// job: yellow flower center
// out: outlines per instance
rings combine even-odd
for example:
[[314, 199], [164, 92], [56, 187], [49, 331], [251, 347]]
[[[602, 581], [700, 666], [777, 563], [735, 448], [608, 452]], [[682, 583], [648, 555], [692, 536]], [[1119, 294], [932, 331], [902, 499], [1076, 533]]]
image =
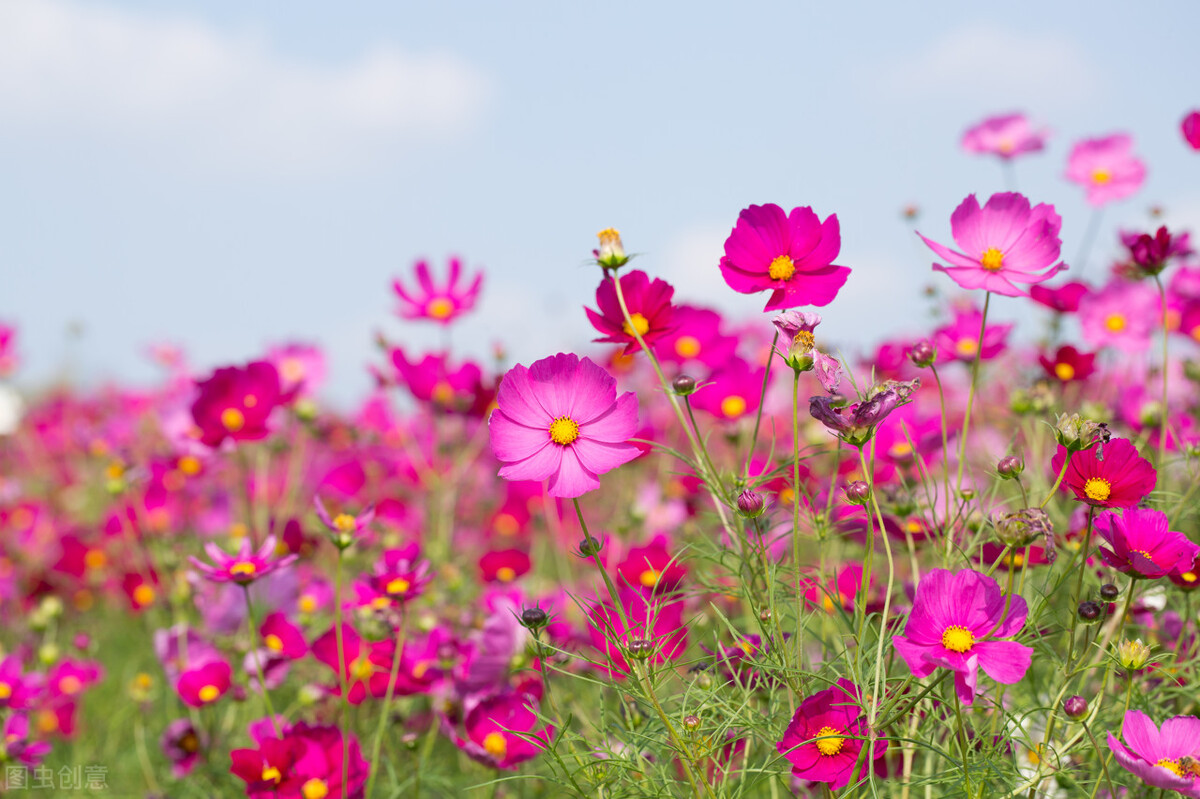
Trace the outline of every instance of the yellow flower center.
[[496, 578], [501, 582], [510, 582], [515, 579], [516, 573], [514, 569], [507, 566], [496, 569]]
[[283, 643], [281, 638], [275, 634], [267, 634], [264, 639], [266, 646], [273, 651], [278, 652], [282, 652], [283, 648]]
[[815, 743], [822, 756], [833, 756], [838, 754], [843, 748], [845, 739], [838, 734], [842, 731], [835, 728], [828, 726], [821, 727], [817, 734], [818, 739]]
[[435, 319], [446, 319], [454, 312], [454, 303], [449, 299], [444, 297], [440, 297], [432, 300], [428, 303], [425, 310], [428, 315]]
[[1024, 554], [1019, 552], [1014, 552], [1009, 556], [1008, 561], [1010, 568], [1019, 568], [1023, 567], [1025, 560]]
[[374, 664], [370, 660], [360, 657], [351, 662], [349, 671], [354, 678], [358, 681], [366, 681], [374, 674], [375, 670]]
[[185, 455], [179, 459], [177, 466], [180, 471], [189, 476], [193, 476], [200, 472], [202, 465], [198, 458], [190, 455]]
[[1181, 766], [1177, 760], [1163, 758], [1158, 760], [1155, 765], [1166, 769], [1178, 776], [1183, 777], [1183, 772]]
[[964, 627], [957, 625], [951, 625], [944, 630], [942, 638], [942, 643], [945, 648], [952, 651], [960, 653], [968, 651], [973, 647], [975, 640], [972, 632]]
[[507, 513], [499, 513], [494, 519], [492, 524], [494, 531], [503, 536], [510, 537], [516, 535], [520, 530], [520, 525], [516, 518], [511, 514]]
[[1057, 378], [1064, 382], [1073, 379], [1075, 375], [1075, 369], [1070, 363], [1057, 363], [1054, 368], [1054, 372]]
[[652, 588], [656, 586], [661, 576], [661, 572], [651, 568], [643, 571], [639, 576], [639, 581], [642, 586], [646, 588]]
[[1084, 485], [1084, 493], [1090, 500], [1101, 502], [1105, 501], [1111, 496], [1111, 482], [1102, 478], [1089, 478]]
[[152, 603], [155, 598], [155, 590], [149, 585], [144, 583], [137, 586], [132, 593], [132, 597], [135, 603], [139, 607], [144, 607]]
[[301, 789], [301, 794], [304, 799], [325, 799], [329, 793], [328, 785], [322, 780], [318, 778], [311, 778], [302, 784]]
[[1111, 180], [1111, 174], [1107, 169], [1100, 168], [1092, 172], [1092, 179], [1095, 183], [1104, 184]]
[[736, 395], [725, 397], [721, 403], [720, 407], [722, 414], [728, 418], [737, 418], [746, 412], [747, 404], [745, 399]]
[[229, 571], [230, 575], [243, 576], [253, 576], [257, 571], [257, 567], [253, 562], [245, 561], [239, 561], [230, 566]]
[[107, 562], [107, 555], [101, 550], [93, 549], [87, 551], [84, 558], [85, 566], [91, 570], [97, 570], [103, 568]]
[[503, 759], [507, 753], [507, 742], [504, 736], [498, 732], [491, 732], [484, 738], [483, 745], [484, 750], [489, 754], [498, 759]]
[[569, 445], [575, 441], [579, 436], [579, 424], [569, 417], [560, 417], [553, 420], [549, 429], [550, 438], [555, 443], [564, 446]]
[[338, 531], [347, 532], [354, 530], [356, 527], [356, 521], [355, 517], [348, 514], [343, 513], [337, 515], [332, 521], [334, 526]]
[[200, 688], [198, 692], [198, 698], [204, 703], [210, 703], [216, 700], [220, 695], [220, 690], [217, 686], [209, 684]]
[[813, 349], [815, 345], [815, 339], [814, 335], [811, 331], [801, 330], [794, 335], [793, 342], [801, 348], [807, 350]]
[[795, 274], [795, 266], [793, 261], [788, 255], [784, 254], [773, 259], [769, 266], [768, 272], [771, 279], [776, 280], [788, 280]]
[[913, 452], [913, 448], [908, 442], [898, 442], [890, 447], [888, 451], [889, 456], [895, 459], [899, 459], [909, 457]]
[[241, 430], [245, 423], [245, 417], [241, 410], [234, 408], [227, 408], [221, 413], [220, 420], [223, 426], [230, 432], [237, 432]]
[[972, 338], [962, 338], [956, 344], [956, 352], [960, 357], [969, 358], [975, 357], [978, 352], [978, 345], [976, 340]]
[[277, 783], [281, 780], [282, 776], [279, 770], [272, 766], [268, 766], [263, 769], [261, 779], [270, 782]]
[[981, 257], [981, 264], [986, 271], [993, 272], [997, 272], [1002, 268], [1004, 255], [999, 249], [993, 247], [986, 250]]
[[1191, 571], [1187, 571], [1189, 572], [1184, 572], [1181, 576], [1184, 581], [1188, 583], [1192, 583], [1197, 581], [1198, 577], [1196, 573]]
[[1123, 331], [1126, 326], [1126, 319], [1124, 315], [1118, 313], [1114, 313], [1105, 318], [1105, 325], [1108, 330], [1115, 333]]
[[398, 577], [389, 581], [386, 586], [386, 592], [390, 595], [405, 594], [411, 587], [411, 583], [406, 579]]
[[701, 350], [701, 345], [698, 339], [692, 336], [682, 336], [675, 341], [675, 348], [677, 355], [683, 358], [688, 359], [694, 358], [698, 356]]
[[73, 675], [69, 675], [62, 678], [59, 682], [59, 688], [62, 693], [68, 695], [73, 695], [78, 693], [83, 687], [81, 680], [77, 677]]
[[304, 594], [298, 599], [297, 604], [299, 609], [302, 613], [311, 614], [317, 609], [317, 601], [315, 597], [310, 594]]
[[[623, 323], [623, 330], [626, 335], [634, 336], [634, 331], [640, 336], [645, 336], [650, 328], [649, 322], [643, 314], [639, 313], [631, 313], [630, 320]], [[632, 321], [632, 328], [629, 322]]]

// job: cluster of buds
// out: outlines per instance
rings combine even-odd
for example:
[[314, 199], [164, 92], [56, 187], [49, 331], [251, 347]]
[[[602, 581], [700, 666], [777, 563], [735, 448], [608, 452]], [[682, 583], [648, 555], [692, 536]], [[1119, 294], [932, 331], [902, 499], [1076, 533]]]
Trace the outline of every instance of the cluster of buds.
[[1111, 432], [1107, 429], [1107, 424], [1083, 418], [1077, 413], [1068, 415], [1064, 413], [1058, 415], [1055, 425], [1055, 436], [1058, 443], [1063, 446], [1071, 453], [1086, 450], [1096, 444], [1106, 443], [1111, 437]]
[[1016, 547], [1026, 546], [1038, 539], [1042, 539], [1047, 559], [1052, 562], [1056, 556], [1053, 525], [1048, 514], [1039, 508], [1026, 508], [1016, 512], [998, 515], [992, 520], [998, 540], [1007, 546]]

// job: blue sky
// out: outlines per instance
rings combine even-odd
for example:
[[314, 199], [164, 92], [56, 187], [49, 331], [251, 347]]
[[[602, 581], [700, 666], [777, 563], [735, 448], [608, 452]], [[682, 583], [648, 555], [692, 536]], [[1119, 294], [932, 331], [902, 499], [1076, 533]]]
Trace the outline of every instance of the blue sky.
[[[809, 3], [468, 3], [5, 0], [0, 12], [0, 317], [20, 326], [23, 385], [41, 385], [66, 369], [79, 379], [148, 382], [156, 375], [144, 352], [155, 341], [181, 344], [198, 370], [254, 357], [269, 344], [301, 339], [325, 345], [331, 365], [330, 397], [343, 401], [365, 392], [374, 330], [417, 348], [437, 346], [436, 331], [394, 318], [390, 282], [424, 255], [441, 268], [450, 253], [487, 272], [482, 308], [453, 332], [456, 347], [484, 356], [498, 340], [520, 361], [583, 345], [593, 336], [580, 307], [592, 301], [598, 274], [585, 264], [598, 229], [617, 226], [643, 269], [672, 280], [679, 299], [714, 304], [742, 318], [760, 313], [763, 299], [730, 293], [716, 270], [722, 243], [744, 205], [769, 202], [838, 214], [843, 231], [842, 263], [855, 269], [837, 302], [824, 309], [826, 338], [855, 347], [887, 333], [921, 329], [923, 285], [940, 281], [900, 209], [917, 203], [922, 233], [946, 239], [949, 214], [966, 194], [1003, 190], [998, 165], [957, 149], [963, 128], [990, 113], [1021, 109], [1054, 132], [1048, 151], [1017, 163], [1018, 186], [1036, 202], [1053, 202], [1064, 218], [1064, 257], [1073, 261], [1090, 214], [1079, 189], [1061, 180], [1067, 151], [1077, 138], [1128, 130], [1150, 171], [1142, 193], [1107, 210], [1095, 261], [1111, 252], [1114, 225], [1146, 226], [1148, 207], [1161, 204], [1175, 224], [1200, 222], [1200, 156], [1182, 145], [1177, 123], [1200, 99], [1194, 42], [1200, 6], [1178, 1], [1135, 16], [1123, 3], [890, 4]], [[996, 304], [999, 317], [1019, 315], [1020, 302]]]

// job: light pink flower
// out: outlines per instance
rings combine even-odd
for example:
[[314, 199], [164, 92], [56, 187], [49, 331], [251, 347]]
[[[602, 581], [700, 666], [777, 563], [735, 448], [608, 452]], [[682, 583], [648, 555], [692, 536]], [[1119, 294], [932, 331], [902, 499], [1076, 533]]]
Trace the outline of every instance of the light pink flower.
[[1160, 322], [1161, 309], [1158, 294], [1152, 284], [1114, 279], [1100, 290], [1086, 295], [1080, 300], [1078, 314], [1084, 339], [1094, 348], [1109, 346], [1128, 352], [1141, 352], [1150, 346], [1153, 334]]
[[1079, 184], [1085, 188], [1087, 202], [1094, 206], [1101, 206], [1109, 202], [1130, 196], [1138, 190], [1145, 180], [1146, 170], [1144, 163], [1132, 154], [1132, 138], [1126, 134], [1115, 134], [1104, 138], [1084, 140], [1076, 144], [1069, 155], [1066, 176], [1068, 180]]
[[961, 144], [966, 151], [981, 154], [992, 154], [1007, 160], [1023, 153], [1041, 151], [1044, 147], [1048, 133], [1044, 129], [1035, 131], [1031, 127], [1028, 119], [1021, 112], [987, 118], [970, 128], [964, 133]]

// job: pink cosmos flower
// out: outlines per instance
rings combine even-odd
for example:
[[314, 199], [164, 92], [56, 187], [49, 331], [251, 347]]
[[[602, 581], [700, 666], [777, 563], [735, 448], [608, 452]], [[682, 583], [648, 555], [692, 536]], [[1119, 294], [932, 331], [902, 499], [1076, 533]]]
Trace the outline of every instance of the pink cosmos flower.
[[833, 687], [814, 693], [805, 699], [794, 715], [776, 749], [792, 764], [792, 774], [797, 778], [813, 782], [827, 783], [830, 790], [838, 790], [859, 777], [859, 772], [868, 761], [873, 762], [883, 757], [889, 743], [885, 740], [875, 740], [866, 759], [861, 751], [870, 743], [864, 739], [870, 734], [860, 702], [858, 686], [842, 677]]
[[665, 538], [659, 538], [645, 546], [631, 547], [625, 557], [616, 568], [624, 583], [648, 593], [664, 594], [672, 592], [677, 588], [687, 575], [687, 568], [665, 547]]
[[627, 678], [632, 671], [625, 655], [627, 648], [632, 641], [641, 639], [649, 642], [651, 648], [650, 663], [657, 665], [680, 658], [686, 648], [688, 636], [683, 619], [684, 604], [680, 601], [654, 600], [639, 592], [621, 590], [620, 598], [624, 611], [624, 618], [610, 600], [593, 605], [589, 613], [589, 632], [593, 646], [603, 652], [609, 665], [601, 667], [617, 678]]
[[759, 407], [765, 367], [754, 368], [745, 360], [734, 356], [708, 380], [704, 382], [689, 399], [694, 408], [708, 412], [719, 419], [731, 422], [753, 415]]
[[1013, 641], [996, 640], [1016, 635], [1024, 625], [1027, 614], [1027, 604], [1019, 594], [1007, 599], [993, 578], [974, 570], [951, 571], [939, 569], [925, 573], [918, 585], [914, 604], [903, 634], [894, 638], [893, 645], [917, 678], [924, 678], [940, 667], [954, 671], [957, 696], [965, 704], [971, 704], [975, 697], [979, 669], [1000, 683], [1015, 684], [1023, 678], [1031, 663], [1032, 648]]
[[1142, 352], [1151, 345], [1153, 334], [1161, 322], [1161, 304], [1153, 284], [1113, 279], [1101, 290], [1086, 295], [1080, 300], [1078, 313], [1084, 339], [1093, 347], [1111, 346], [1126, 352]]
[[1132, 154], [1132, 138], [1126, 134], [1116, 134], [1104, 138], [1083, 140], [1074, 146], [1069, 156], [1066, 178], [1086, 188], [1086, 198], [1089, 205], [1098, 206], [1130, 196], [1140, 188], [1145, 179], [1146, 171], [1143, 162]]
[[1200, 720], [1193, 716], [1175, 716], [1164, 721], [1160, 731], [1143, 711], [1129, 710], [1125, 715], [1122, 727], [1123, 744], [1110, 732], [1106, 739], [1115, 760], [1123, 767], [1151, 786], [1176, 791], [1188, 797], [1200, 797], [1200, 775], [1182, 765], [1184, 757], [1193, 760], [1200, 749]]
[[282, 391], [287, 392], [296, 392], [299, 396], [312, 397], [317, 393], [325, 379], [326, 369], [324, 354], [319, 347], [309, 344], [291, 343], [285, 345], [271, 348], [267, 353], [266, 359], [274, 365], [279, 375]]
[[428, 263], [424, 260], [417, 261], [414, 268], [417, 285], [416, 289], [408, 288], [398, 279], [393, 282], [393, 289], [401, 301], [401, 306], [397, 312], [404, 319], [427, 319], [447, 326], [474, 307], [481, 289], [483, 278], [483, 272], [478, 272], [467, 287], [458, 286], [462, 273], [462, 264], [459, 258], [452, 256], [449, 260], [449, 272], [444, 285], [437, 285], [431, 277]]
[[961, 144], [965, 151], [981, 154], [992, 154], [1007, 160], [1023, 153], [1041, 151], [1044, 147], [1048, 132], [1043, 130], [1034, 131], [1024, 114], [1014, 113], [987, 118], [964, 133]]
[[487, 552], [480, 558], [479, 563], [480, 576], [485, 583], [497, 582], [502, 583], [509, 583], [530, 571], [532, 563], [529, 554], [523, 550], [515, 549], [494, 550]]
[[195, 727], [190, 719], [182, 718], [170, 722], [165, 728], [160, 740], [160, 747], [172, 767], [172, 775], [177, 779], [185, 777], [189, 774], [199, 760], [201, 752], [207, 747], [207, 741], [202, 732]]
[[208, 662], [201, 666], [183, 671], [176, 683], [175, 688], [182, 701], [192, 707], [202, 707], [214, 703], [228, 692], [231, 686], [232, 669], [227, 662], [220, 660]]
[[275, 557], [277, 540], [274, 536], [268, 536], [256, 552], [252, 548], [249, 537], [242, 539], [238, 552], [232, 555], [225, 552], [212, 542], [205, 544], [205, 551], [213, 562], [212, 567], [193, 556], [189, 558], [191, 565], [207, 579], [219, 583], [232, 582], [242, 585], [247, 585], [262, 577], [292, 564], [299, 557], [293, 553], [279, 558]]
[[[283, 727], [281, 737], [275, 736], [270, 725], [251, 724], [251, 734], [257, 748], [233, 750], [230, 754], [232, 774], [245, 781], [248, 799], [361, 799], [369, 771], [369, 765], [362, 755], [359, 741], [353, 736], [344, 742], [342, 732], [336, 725], [320, 726], [301, 722]], [[348, 760], [343, 760], [343, 753], [348, 754]]]
[[1038, 360], [1047, 375], [1063, 383], [1085, 380], [1095, 372], [1095, 353], [1081, 352], [1071, 345], [1065, 345], [1058, 348], [1052, 358], [1045, 355], [1039, 355]]
[[17, 655], [9, 655], [0, 662], [0, 709], [21, 710], [30, 708], [42, 694], [45, 683], [44, 675], [33, 671], [24, 675], [21, 660]]
[[339, 668], [336, 631], [333, 627], [312, 643], [311, 650], [315, 659], [332, 669], [339, 675], [337, 684], [329, 690], [335, 695], [341, 696], [341, 680], [345, 679], [349, 688], [347, 699], [353, 705], [361, 704], [368, 695], [377, 698], [386, 696], [395, 654], [395, 643], [390, 640], [371, 642], [364, 640], [350, 624], [342, 624], [342, 660]]
[[15, 349], [16, 328], [4, 323], [0, 322], [0, 378], [8, 377], [17, 369], [18, 361]]
[[840, 249], [839, 224], [835, 213], [822, 222], [810, 207], [799, 207], [786, 214], [777, 204], [750, 205], [740, 212], [738, 221], [725, 243], [725, 254], [720, 263], [720, 269], [728, 285], [739, 293], [754, 293], [765, 290], [773, 291], [763, 310], [778, 310], [803, 305], [825, 306], [832, 301], [849, 276], [850, 268], [832, 264]]
[[[386, 597], [389, 603], [401, 605], [420, 596], [425, 590], [432, 578], [429, 561], [422, 557], [420, 543], [413, 542], [401, 548], [390, 548], [384, 551], [374, 565], [373, 571], [367, 579], [367, 584], [374, 593], [382, 597]], [[382, 603], [376, 602], [375, 607], [379, 608]]]
[[[403, 350], [398, 347], [391, 350], [390, 355], [399, 383], [410, 391], [415, 398], [423, 402], [428, 402], [439, 408], [465, 413], [472, 412], [478, 407], [480, 396], [484, 391], [482, 372], [478, 364], [468, 361], [457, 367], [452, 366], [448, 355], [444, 353], [427, 353], [420, 361], [409, 361]], [[485, 401], [490, 402], [490, 394]]]
[[334, 538], [335, 542], [348, 541], [358, 537], [375, 520], [375, 507], [372, 503], [356, 516], [343, 512], [331, 517], [320, 497], [314, 495], [314, 508], [319, 518]]
[[1015, 326], [1011, 323], [1005, 324], [989, 323], [985, 329], [981, 349], [979, 340], [983, 321], [982, 310], [973, 305], [955, 309], [953, 320], [933, 332], [932, 341], [937, 350], [938, 363], [958, 361], [970, 363], [978, 357], [985, 361], [995, 358], [1006, 350], [1008, 336]]
[[260, 440], [269, 435], [268, 420], [274, 408], [290, 403], [295, 392], [283, 392], [276, 367], [266, 361], [256, 361], [241, 367], [225, 367], [217, 369], [206, 380], [197, 381], [198, 395], [191, 407], [192, 418], [200, 432], [200, 441], [211, 447], [217, 447], [227, 438], [237, 441]]
[[1078, 310], [1081, 298], [1089, 292], [1091, 288], [1084, 282], [1068, 282], [1053, 288], [1041, 285], [1031, 286], [1029, 295], [1035, 302], [1059, 313], [1072, 313]]
[[1028, 296], [1027, 286], [1045, 281], [1066, 268], [1059, 260], [1061, 219], [1052, 206], [1044, 203], [1031, 207], [1029, 200], [1017, 192], [993, 194], [981, 210], [975, 195], [969, 195], [951, 215], [952, 236], [963, 252], [957, 252], [917, 234], [937, 255], [953, 265], [948, 267], [935, 262], [933, 270], [945, 272], [960, 286], [967, 289], [982, 289], [1007, 296]]
[[1157, 510], [1129, 507], [1121, 513], [1105, 512], [1096, 516], [1095, 529], [1109, 547], [1100, 547], [1100, 556], [1107, 565], [1131, 576], [1154, 579], [1163, 577], [1175, 570], [1187, 570], [1200, 553], [1200, 548], [1181, 533], [1169, 530], [1167, 514]]
[[501, 692], [471, 703], [463, 721], [467, 738], [460, 737], [448, 722], [444, 725], [455, 745], [474, 760], [498, 769], [515, 770], [519, 764], [535, 757], [547, 748], [554, 734], [554, 726], [542, 726], [535, 709], [536, 699], [529, 693]]
[[622, 293], [633, 324], [632, 329], [624, 318], [611, 277], [606, 274], [596, 291], [596, 302], [600, 312], [585, 308], [589, 321], [603, 336], [593, 341], [625, 344], [624, 354], [628, 355], [641, 348], [633, 334], [635, 329], [651, 349], [657, 351], [656, 342], [674, 329], [674, 307], [671, 303], [674, 289], [668, 282], [656, 278], [652, 283], [645, 272], [634, 270], [620, 277]]
[[[1108, 442], [1072, 454], [1061, 485], [1074, 493], [1077, 500], [1096, 507], [1115, 508], [1133, 508], [1156, 487], [1157, 473], [1149, 461], [1139, 455], [1135, 446], [1127, 439], [1114, 438]], [[1054, 475], [1060, 473], [1067, 455], [1066, 447], [1060, 445], [1050, 465]]]
[[627, 440], [637, 431], [637, 398], [631, 391], [617, 397], [615, 379], [590, 359], [562, 353], [536, 362], [529, 367], [515, 365], [503, 378], [497, 396], [498, 406], [489, 419], [491, 448], [503, 465], [498, 474], [508, 480], [549, 480], [548, 495], [573, 499], [600, 486], [598, 476], [637, 457], [641, 451]]
[[675, 325], [674, 329], [664, 334], [655, 350], [655, 355], [664, 361], [681, 364], [700, 362], [714, 369], [729, 359], [737, 348], [738, 340], [736, 336], [721, 334], [720, 329], [722, 321], [720, 314], [713, 310], [686, 305], [676, 306], [674, 315]]
[[1181, 121], [1181, 129], [1185, 142], [1195, 150], [1200, 151], [1200, 111], [1192, 111]]
[[290, 621], [282, 611], [275, 611], [267, 616], [260, 627], [259, 632], [267, 649], [275, 654], [291, 660], [299, 659], [305, 656], [309, 649], [302, 630]]

